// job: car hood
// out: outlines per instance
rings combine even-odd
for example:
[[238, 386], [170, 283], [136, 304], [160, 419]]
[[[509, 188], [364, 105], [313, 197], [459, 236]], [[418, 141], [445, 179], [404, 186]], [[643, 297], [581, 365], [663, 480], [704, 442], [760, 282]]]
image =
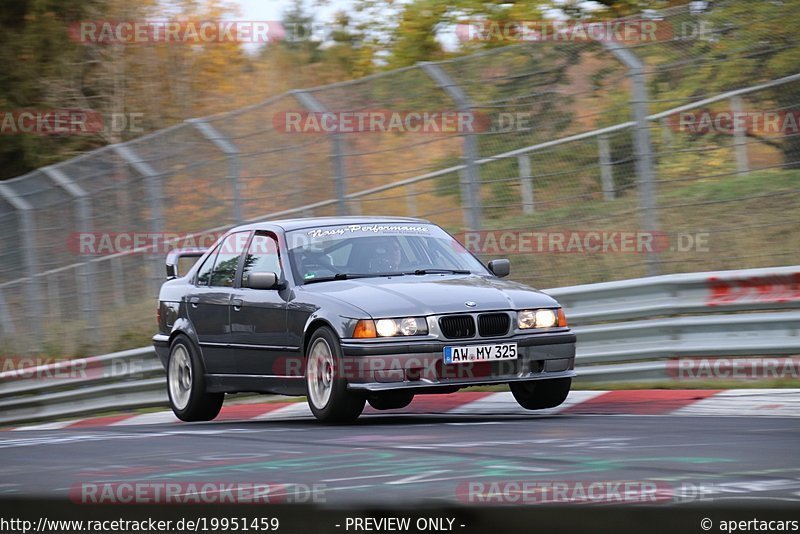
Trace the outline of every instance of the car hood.
[[[547, 307], [553, 307], [558, 305], [554, 299], [537, 290], [516, 282], [474, 275], [408, 275], [397, 277], [367, 278], [351, 280], [323, 282], [303, 286], [304, 291], [335, 298], [364, 310], [374, 318], [408, 316], [430, 315], [450, 313]], [[474, 307], [466, 306], [467, 301], [476, 303]]]

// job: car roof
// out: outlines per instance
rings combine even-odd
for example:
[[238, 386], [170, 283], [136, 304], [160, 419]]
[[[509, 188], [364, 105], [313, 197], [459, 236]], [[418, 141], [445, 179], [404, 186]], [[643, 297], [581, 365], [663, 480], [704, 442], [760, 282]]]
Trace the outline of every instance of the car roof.
[[398, 217], [372, 216], [340, 216], [336, 217], [317, 217], [286, 219], [260, 222], [236, 227], [231, 232], [237, 231], [254, 230], [274, 230], [278, 228], [285, 231], [319, 227], [355, 224], [396, 223], [417, 223], [432, 224], [427, 220], [418, 218]]

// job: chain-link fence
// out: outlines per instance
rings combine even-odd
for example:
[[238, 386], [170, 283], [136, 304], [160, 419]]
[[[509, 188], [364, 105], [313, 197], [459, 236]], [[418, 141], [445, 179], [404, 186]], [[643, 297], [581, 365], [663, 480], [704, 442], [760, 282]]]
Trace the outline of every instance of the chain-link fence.
[[[6, 351], [42, 350], [54, 353], [78, 353], [140, 346], [153, 328], [156, 291], [163, 278], [164, 245], [151, 244], [193, 232], [201, 243], [239, 222], [289, 217], [358, 214], [424, 217], [442, 225], [482, 258], [511, 257], [513, 278], [542, 288], [678, 272], [797, 264], [800, 254], [800, 142], [800, 74], [768, 80], [722, 72], [733, 60], [749, 60], [754, 48], [748, 19], [720, 20], [716, 12], [695, 13], [680, 7], [645, 19], [671, 31], [669, 37], [646, 42], [552, 40], [501, 47], [443, 62], [422, 64], [345, 83], [287, 93], [255, 106], [188, 122], [121, 145], [111, 146], [0, 184], [0, 338]], [[359, 116], [368, 120], [370, 127], [347, 130]], [[719, 87], [708, 81], [727, 77]]]

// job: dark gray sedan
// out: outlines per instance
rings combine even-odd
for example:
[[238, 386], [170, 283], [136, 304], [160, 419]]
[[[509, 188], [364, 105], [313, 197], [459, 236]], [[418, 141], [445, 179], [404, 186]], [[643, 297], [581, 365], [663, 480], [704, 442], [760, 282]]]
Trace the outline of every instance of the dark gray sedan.
[[[176, 251], [167, 258], [168, 281], [160, 288], [159, 331], [152, 341], [167, 372], [169, 400], [176, 415], [184, 421], [212, 420], [220, 411], [225, 393], [248, 392], [307, 395], [309, 406], [319, 421], [353, 422], [367, 403], [379, 410], [405, 408], [416, 394], [453, 392], [468, 386], [508, 383], [519, 405], [531, 410], [555, 407], [566, 399], [574, 372], [575, 338], [557, 301], [531, 287], [501, 279], [509, 274], [509, 260], [494, 260], [486, 267], [440, 227], [421, 219], [374, 217], [290, 219], [233, 228], [207, 251]], [[177, 274], [182, 257], [200, 257], [184, 276]]]

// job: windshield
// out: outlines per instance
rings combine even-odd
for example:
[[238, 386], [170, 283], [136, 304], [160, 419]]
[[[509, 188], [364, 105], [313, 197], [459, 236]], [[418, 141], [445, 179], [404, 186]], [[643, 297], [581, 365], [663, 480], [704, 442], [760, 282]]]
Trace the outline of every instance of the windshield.
[[286, 233], [290, 260], [296, 279], [305, 283], [316, 281], [402, 274], [415, 275], [446, 273], [488, 275], [484, 266], [461, 246], [454, 238], [436, 225], [415, 223], [358, 224], [309, 228]]

